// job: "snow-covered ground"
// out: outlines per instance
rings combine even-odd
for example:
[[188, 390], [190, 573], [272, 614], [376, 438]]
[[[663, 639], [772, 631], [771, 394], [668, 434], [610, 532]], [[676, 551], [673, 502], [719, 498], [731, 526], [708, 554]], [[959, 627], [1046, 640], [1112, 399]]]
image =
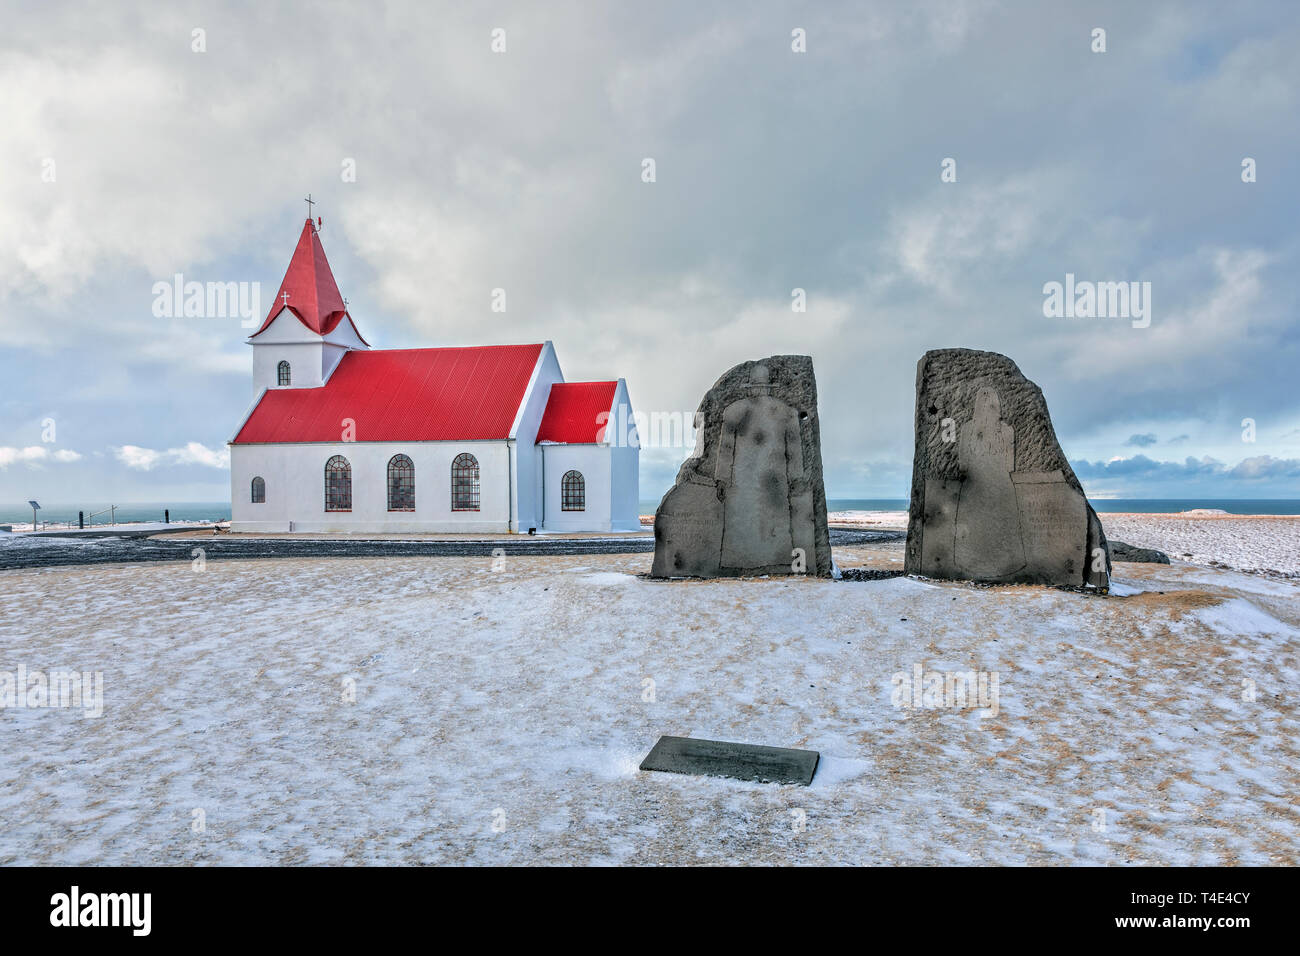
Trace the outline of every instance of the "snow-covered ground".
[[[1119, 598], [1028, 587], [980, 588], [899, 578], [858, 583], [805, 580], [658, 582], [642, 578], [652, 558], [645, 554], [530, 558], [417, 558], [238, 561], [25, 570], [0, 573], [0, 669], [103, 671], [104, 715], [19, 707], [0, 711], [0, 863], [1085, 863], [1300, 863], [1296, 689], [1300, 684], [1300, 584], [1191, 566], [1118, 565]], [[823, 760], [811, 788], [641, 772], [636, 766], [662, 733], [821, 750]], [[918, 664], [925, 673], [978, 671], [998, 678], [997, 715], [976, 707], [900, 709], [894, 697]], [[836, 550], [841, 566], [897, 566], [902, 543]]]
[[[187, 520], [178, 520], [169, 522], [157, 522], [89, 523], [83, 529], [69, 523], [42, 523], [38, 530], [43, 533], [74, 534], [92, 534], [110, 532], [178, 531], [190, 527], [210, 527], [212, 522], [206, 522]], [[30, 534], [33, 530], [33, 524], [29, 522], [7, 522], [10, 526], [13, 534]]]
[[1100, 515], [1106, 535], [1140, 547], [1152, 547], [1166, 552], [1171, 559], [1261, 573], [1300, 577], [1300, 516], [1246, 516], [1207, 512], [1189, 512], [1181, 514], [1139, 514], [1113, 513]]
[[[1246, 516], [1206, 510], [1169, 514], [1139, 513], [1099, 513], [1106, 535], [1138, 547], [1156, 548], [1167, 553], [1171, 559], [1231, 569], [1289, 577], [1300, 577], [1300, 516]], [[907, 530], [907, 511], [848, 511], [831, 513], [828, 518], [831, 527], [854, 527], [889, 530]]]
[[908, 511], [840, 511], [828, 513], [828, 524], [832, 527], [848, 527], [872, 529], [906, 531], [908, 524]]

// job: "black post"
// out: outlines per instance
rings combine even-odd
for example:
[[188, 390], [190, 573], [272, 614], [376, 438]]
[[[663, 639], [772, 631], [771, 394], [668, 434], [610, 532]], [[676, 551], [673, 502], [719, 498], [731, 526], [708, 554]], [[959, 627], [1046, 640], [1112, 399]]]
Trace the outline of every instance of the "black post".
[[84, 529], [84, 511], [79, 511], [79, 529]]
[[169, 523], [169, 509], [165, 509], [164, 514], [164, 523]]

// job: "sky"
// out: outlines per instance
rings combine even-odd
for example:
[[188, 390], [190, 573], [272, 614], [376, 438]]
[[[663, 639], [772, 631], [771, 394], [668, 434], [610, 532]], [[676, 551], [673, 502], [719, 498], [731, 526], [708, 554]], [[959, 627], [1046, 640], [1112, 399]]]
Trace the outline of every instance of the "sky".
[[[1004, 352], [1044, 391], [1061, 444], [1090, 495], [1101, 497], [1300, 497], [1300, 244], [1294, 222], [1300, 205], [1300, 8], [1292, 2], [1050, 3], [943, 0], [903, 3], [265, 3], [73, 4], [0, 0], [0, 504], [229, 500], [228, 441], [253, 398], [250, 349], [239, 317], [155, 315], [155, 284], [184, 281], [259, 284], [264, 314], [288, 263], [312, 195], [333, 272], [362, 334], [378, 348], [553, 341], [567, 380], [624, 378], [639, 412], [693, 412], [707, 388], [733, 364], [777, 353], [811, 354], [817, 372], [823, 460], [829, 498], [907, 496], [916, 362], [928, 348], [965, 347]], [[1046, 286], [1075, 282], [1132, 282], [1150, 293], [1145, 318], [1045, 315]], [[658, 499], [690, 449], [657, 446], [641, 451], [640, 497]]]

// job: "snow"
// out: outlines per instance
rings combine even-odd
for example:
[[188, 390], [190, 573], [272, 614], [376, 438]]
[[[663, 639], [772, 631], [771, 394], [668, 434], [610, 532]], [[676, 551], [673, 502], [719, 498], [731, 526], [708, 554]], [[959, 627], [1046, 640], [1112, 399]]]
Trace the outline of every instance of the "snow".
[[1196, 611], [1195, 616], [1213, 629], [1234, 634], [1300, 636], [1299, 632], [1256, 607], [1243, 598], [1233, 598], [1219, 604]]
[[[665, 582], [646, 579], [650, 554], [509, 558], [498, 572], [488, 558], [291, 559], [124, 565], [0, 572], [0, 668], [103, 670], [104, 715], [96, 720], [70, 710], [0, 709], [6, 759], [0, 765], [0, 864], [695, 863], [1294, 864], [1300, 860], [1294, 688], [1300, 685], [1300, 584], [1189, 566], [1123, 565], [1123, 588], [1106, 597], [1035, 587], [980, 588], [903, 577], [865, 582], [783, 579]], [[820, 750], [822, 760], [811, 788], [639, 772], [638, 764], [662, 733]], [[895, 708], [891, 679], [921, 663], [926, 671], [985, 671], [999, 674], [999, 710]], [[902, 552], [900, 543], [836, 550], [839, 565], [884, 564]]]
[[877, 530], [906, 530], [908, 522], [908, 511], [874, 511], [852, 510], [828, 513], [828, 523], [831, 527], [844, 526]]
[[1127, 597], [1142, 593], [1142, 588], [1133, 584], [1122, 581], [1116, 577], [1112, 576], [1109, 588], [1109, 595], [1116, 597]]
[[1156, 548], [1165, 552], [1171, 560], [1288, 577], [1300, 577], [1300, 516], [1242, 516], [1203, 509], [1175, 514], [1104, 514], [1100, 517], [1107, 536], [1135, 546]]
[[[1098, 514], [1107, 536], [1135, 546], [1155, 548], [1166, 552], [1172, 560], [1285, 577], [1300, 577], [1300, 516], [1233, 515], [1218, 509], [1194, 509], [1174, 514], [1107, 513]], [[830, 527], [848, 527], [878, 530], [907, 530], [907, 511], [845, 511], [828, 514]]]

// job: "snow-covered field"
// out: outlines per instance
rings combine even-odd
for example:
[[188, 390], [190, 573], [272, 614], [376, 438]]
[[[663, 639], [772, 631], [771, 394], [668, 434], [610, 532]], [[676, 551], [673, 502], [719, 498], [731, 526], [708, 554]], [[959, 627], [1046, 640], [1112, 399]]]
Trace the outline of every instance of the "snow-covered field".
[[[1103, 513], [1099, 515], [1107, 536], [1138, 547], [1156, 548], [1165, 552], [1174, 560], [1258, 573], [1300, 578], [1300, 516], [1247, 516], [1208, 511], [1195, 511], [1173, 514], [1135, 513]], [[830, 526], [905, 531], [907, 527], [907, 511], [847, 511], [828, 515]]]
[[1193, 512], [1181, 514], [1138, 514], [1116, 513], [1099, 515], [1107, 535], [1140, 547], [1152, 547], [1166, 552], [1171, 559], [1261, 573], [1268, 573], [1300, 578], [1300, 516], [1248, 516]]
[[[13, 708], [0, 711], [0, 863], [767, 863], [1300, 863], [1300, 730], [1294, 694], [1300, 683], [1300, 584], [1192, 566], [1117, 565], [1117, 597], [1026, 587], [980, 588], [899, 578], [859, 583], [801, 580], [655, 582], [643, 578], [650, 554], [509, 559], [496, 571], [490, 558], [325, 559], [126, 565], [11, 571], [0, 574], [0, 669], [103, 671], [104, 715], [95, 719], [70, 710]], [[645, 773], [636, 767], [661, 733], [819, 749], [823, 760], [811, 788]], [[910, 677], [916, 664], [927, 673], [977, 671], [998, 677], [997, 716], [975, 706], [908, 710], [894, 706], [894, 674]], [[840, 565], [898, 566], [902, 543], [836, 550]]]

